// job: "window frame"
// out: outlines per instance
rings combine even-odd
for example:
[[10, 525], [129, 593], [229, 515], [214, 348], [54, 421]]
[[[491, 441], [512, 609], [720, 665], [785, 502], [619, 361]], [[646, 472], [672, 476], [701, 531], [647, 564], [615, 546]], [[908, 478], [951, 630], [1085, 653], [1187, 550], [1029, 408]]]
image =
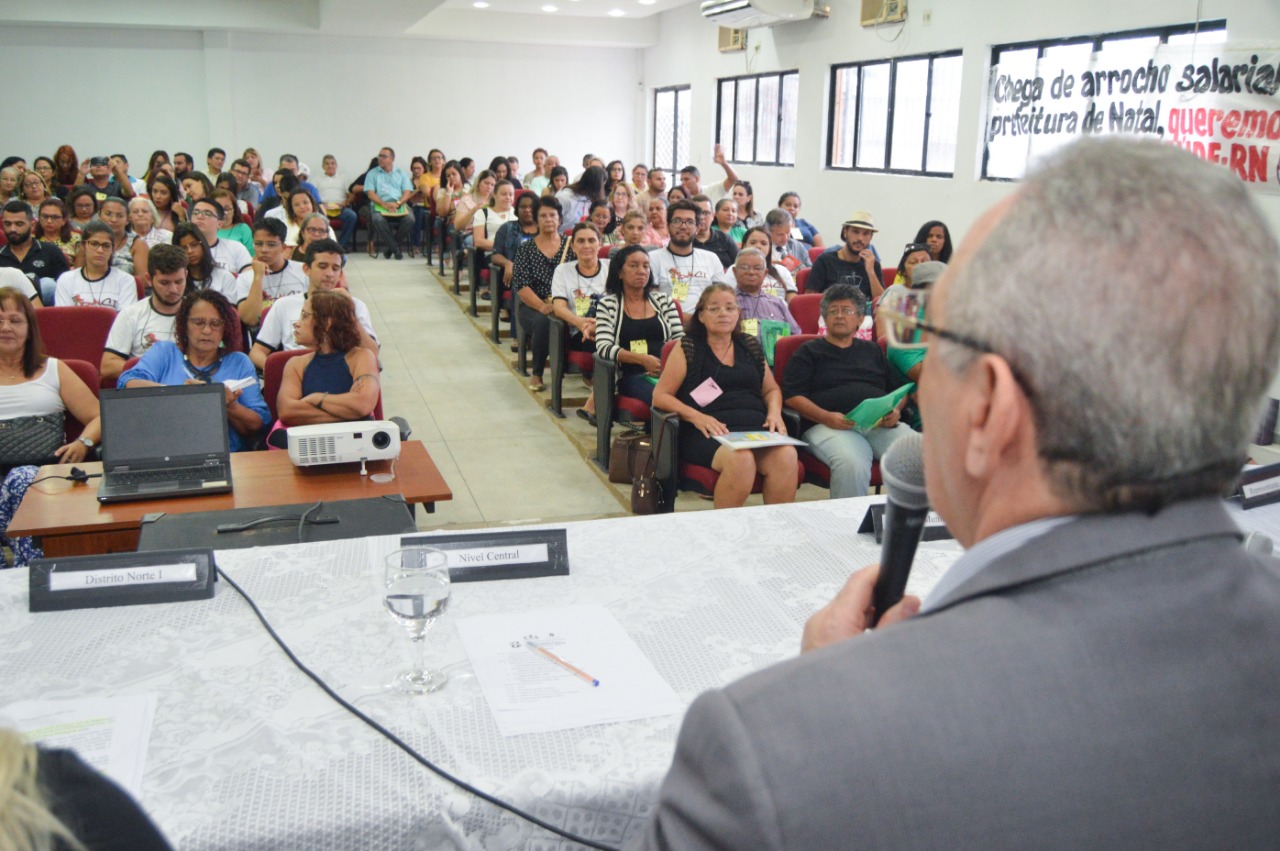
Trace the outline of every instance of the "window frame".
[[[681, 92], [688, 92], [691, 101], [691, 83], [653, 88], [654, 119], [652, 124], [651, 147], [653, 157], [651, 161], [652, 166], [659, 167], [666, 171], [678, 173], [679, 169], [688, 164], [678, 162], [679, 144], [679, 127]], [[659, 161], [657, 131], [660, 94], [673, 93], [672, 104], [672, 132], [670, 158], [671, 166], [659, 165]], [[690, 124], [693, 116], [689, 115]]]
[[[889, 57], [834, 64], [830, 66], [827, 111], [827, 133], [824, 170], [946, 178], [955, 177], [955, 166], [949, 171], [928, 171], [929, 131], [933, 112], [934, 76], [935, 60], [942, 58], [963, 58], [964, 50], [960, 48], [899, 57]], [[899, 62], [912, 62], [928, 59], [924, 122], [921, 151], [921, 169], [908, 169], [892, 168], [893, 136], [896, 95], [897, 67]], [[884, 167], [858, 166], [858, 149], [861, 138], [862, 70], [866, 66], [889, 65], [888, 98]], [[836, 106], [838, 74], [849, 69], [857, 69], [856, 112], [853, 123], [852, 164], [847, 166], [833, 164], [834, 147], [837, 133]]]
[[[796, 162], [783, 162], [780, 155], [782, 150], [784, 121], [783, 108], [786, 79], [793, 76], [796, 80], [797, 122], [798, 118], [799, 84], [799, 68], [718, 78], [716, 82], [716, 113], [715, 137], [717, 144], [725, 144], [722, 125], [723, 111], [724, 83], [734, 83], [734, 95], [733, 126], [730, 130], [732, 141], [728, 147], [735, 156], [726, 158], [729, 163], [756, 166], [792, 168]], [[752, 155], [758, 157], [760, 118], [762, 112], [758, 101], [760, 93], [760, 80], [766, 78], [776, 78], [777, 90], [775, 105], [776, 121], [774, 129], [774, 159], [768, 160], [738, 158], [739, 151], [737, 141], [739, 87], [743, 81], [754, 81], [757, 101], [753, 114]]]
[[[998, 65], [1000, 53], [1037, 48], [1037, 63], [1044, 58], [1045, 51], [1051, 48], [1084, 44], [1091, 44], [1091, 53], [1100, 53], [1105, 42], [1155, 36], [1160, 38], [1160, 45], [1166, 45], [1171, 36], [1190, 35], [1197, 32], [1215, 32], [1227, 30], [1227, 19], [1221, 18], [1196, 23], [1169, 25], [1121, 31], [992, 45], [987, 68], [988, 83], [983, 90], [983, 110], [989, 102], [990, 71]], [[1002, 183], [1017, 183], [1021, 178], [987, 176], [990, 155], [985, 133], [979, 128], [982, 138], [982, 156], [979, 180], [983, 182]]]

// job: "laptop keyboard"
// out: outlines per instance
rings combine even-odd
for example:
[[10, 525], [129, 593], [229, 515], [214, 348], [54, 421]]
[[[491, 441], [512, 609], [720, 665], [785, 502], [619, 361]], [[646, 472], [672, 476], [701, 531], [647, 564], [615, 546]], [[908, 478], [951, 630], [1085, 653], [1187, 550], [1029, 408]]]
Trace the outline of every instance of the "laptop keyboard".
[[226, 478], [225, 468], [220, 465], [204, 465], [196, 467], [182, 467], [112, 473], [113, 481], [122, 485], [139, 485], [156, 482], [195, 480], [214, 480]]

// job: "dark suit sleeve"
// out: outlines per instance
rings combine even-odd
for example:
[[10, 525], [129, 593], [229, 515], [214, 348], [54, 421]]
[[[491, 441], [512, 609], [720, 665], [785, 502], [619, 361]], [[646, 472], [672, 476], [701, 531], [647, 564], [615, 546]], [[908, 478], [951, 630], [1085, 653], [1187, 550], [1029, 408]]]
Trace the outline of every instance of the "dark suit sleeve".
[[87, 765], [73, 751], [40, 749], [37, 775], [54, 813], [90, 851], [170, 851], [171, 846], [133, 799], [110, 780]]
[[640, 837], [627, 849], [769, 849], [782, 847], [774, 801], [767, 786], [762, 765], [734, 704], [720, 690], [702, 694], [691, 706], [681, 728], [673, 763], [660, 789], [657, 807]]

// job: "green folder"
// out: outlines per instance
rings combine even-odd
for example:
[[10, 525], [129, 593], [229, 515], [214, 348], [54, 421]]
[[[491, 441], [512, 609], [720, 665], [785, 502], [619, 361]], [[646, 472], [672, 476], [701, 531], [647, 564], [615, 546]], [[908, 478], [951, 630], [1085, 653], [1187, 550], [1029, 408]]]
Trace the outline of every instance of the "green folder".
[[789, 336], [791, 332], [790, 325], [785, 321], [761, 319], [759, 323], [761, 342], [768, 366], [773, 366], [776, 343], [779, 338]]
[[845, 419], [852, 422], [859, 428], [865, 430], [872, 428], [885, 416], [898, 406], [901, 400], [915, 390], [916, 385], [912, 382], [908, 382], [896, 390], [884, 396], [865, 400], [860, 403], [851, 411], [845, 415]]

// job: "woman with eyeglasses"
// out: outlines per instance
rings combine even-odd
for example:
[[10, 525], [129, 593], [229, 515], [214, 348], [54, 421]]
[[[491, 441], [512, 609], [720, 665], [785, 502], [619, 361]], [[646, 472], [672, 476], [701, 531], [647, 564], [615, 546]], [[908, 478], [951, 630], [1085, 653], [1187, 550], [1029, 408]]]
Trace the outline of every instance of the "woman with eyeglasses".
[[64, 199], [68, 193], [68, 189], [55, 181], [56, 175], [53, 160], [46, 156], [40, 156], [33, 161], [33, 170], [43, 178], [50, 196], [60, 199]]
[[680, 415], [679, 460], [710, 468], [720, 473], [712, 499], [715, 508], [742, 506], [750, 494], [757, 474], [763, 476], [763, 496], [765, 504], [793, 503], [798, 483], [798, 459], [794, 446], [773, 446], [750, 450], [734, 450], [714, 439], [733, 431], [768, 431], [780, 434], [787, 433], [781, 416], [782, 396], [757, 339], [742, 332], [735, 290], [724, 283], [711, 283], [700, 295], [681, 345], [672, 349], [653, 394], [653, 406]]
[[[32, 538], [7, 538], [4, 533], [41, 464], [81, 462], [101, 437], [98, 402], [95, 395], [69, 366], [44, 354], [34, 307], [26, 296], [14, 288], [0, 287], [0, 418], [13, 428], [40, 428], [37, 423], [22, 427], [11, 421], [21, 417], [46, 417], [61, 423], [68, 413], [86, 425], [79, 439], [63, 444], [62, 426], [58, 425], [52, 437], [50, 457], [14, 458], [0, 465], [0, 541], [14, 553], [16, 567], [26, 566], [29, 560], [43, 555]], [[6, 567], [4, 557], [0, 553], [0, 568]]]
[[36, 238], [56, 245], [62, 252], [69, 266], [74, 265], [79, 249], [81, 241], [80, 233], [73, 231], [70, 225], [65, 204], [56, 198], [50, 198], [40, 204], [37, 222], [34, 232]]
[[40, 204], [51, 197], [45, 180], [35, 171], [27, 171], [22, 178], [19, 191], [21, 199], [27, 202], [31, 209], [33, 217], [37, 216]]
[[129, 230], [128, 208], [122, 199], [112, 196], [102, 202], [98, 216], [99, 220], [109, 226], [115, 242], [110, 265], [130, 275], [139, 274], [146, 284], [148, 280], [146, 273], [148, 248], [146, 241], [138, 238], [136, 234]]
[[183, 300], [175, 320], [175, 342], [159, 341], [146, 352], [134, 367], [124, 372], [117, 381], [120, 388], [223, 383], [227, 381], [249, 378], [254, 380], [240, 390], [225, 389], [230, 451], [235, 452], [253, 448], [253, 441], [270, 415], [257, 382], [257, 373], [250, 359], [241, 352], [231, 350], [239, 326], [235, 319], [235, 309], [225, 297], [210, 288], [189, 293]]

